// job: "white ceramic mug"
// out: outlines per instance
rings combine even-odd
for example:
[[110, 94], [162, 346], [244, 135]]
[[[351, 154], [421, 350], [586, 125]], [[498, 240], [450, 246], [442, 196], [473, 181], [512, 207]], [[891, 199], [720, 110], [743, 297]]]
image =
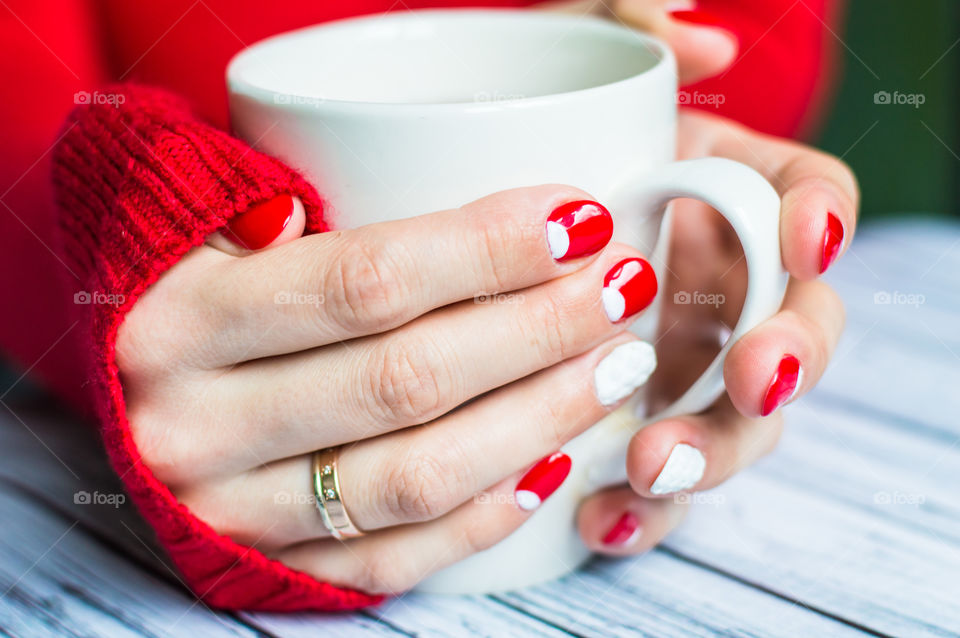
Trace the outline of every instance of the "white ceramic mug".
[[[709, 203], [729, 221], [743, 245], [749, 280], [741, 317], [719, 356], [677, 402], [655, 417], [699, 412], [723, 392], [722, 363], [732, 343], [779, 308], [786, 283], [779, 252], [779, 197], [756, 171], [727, 159], [711, 158], [675, 162], [677, 68], [671, 51], [658, 40], [603, 20], [524, 11], [441, 10], [397, 13], [341, 21], [271, 37], [239, 53], [227, 68], [231, 117], [235, 132], [258, 148], [300, 170], [316, 186], [328, 204], [327, 219], [335, 228], [348, 228], [455, 207], [495, 191], [544, 183], [563, 183], [582, 188], [608, 207], [614, 217], [614, 239], [632, 244], [648, 255], [657, 273], [666, 272], [669, 219], [666, 206], [672, 198], [691, 197]], [[589, 556], [573, 525], [578, 502], [598, 488], [626, 481], [625, 456], [629, 437], [651, 420], [638, 396], [562, 448], [574, 462], [567, 480], [520, 529], [501, 543], [429, 577], [419, 589], [448, 592], [485, 592], [517, 588], [566, 574]], [[654, 341], [662, 302], [659, 298], [630, 329], [642, 338]]]

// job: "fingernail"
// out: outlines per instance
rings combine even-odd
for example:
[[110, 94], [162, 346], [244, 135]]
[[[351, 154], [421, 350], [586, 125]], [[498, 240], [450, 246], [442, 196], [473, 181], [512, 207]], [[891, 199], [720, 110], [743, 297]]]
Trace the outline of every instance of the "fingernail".
[[820, 269], [820, 274], [824, 273], [834, 261], [837, 257], [843, 245], [844, 233], [844, 228], [838, 217], [833, 212], [828, 212], [827, 217], [827, 224], [824, 233], [822, 243], [822, 253]]
[[718, 17], [711, 13], [698, 9], [679, 9], [670, 11], [669, 14], [673, 19], [700, 26], [709, 26], [713, 27], [726, 28], [723, 21]]
[[547, 239], [552, 257], [558, 261], [566, 261], [598, 252], [609, 242], [613, 231], [613, 221], [607, 209], [597, 202], [586, 200], [565, 203], [551, 213], [546, 222]]
[[528, 471], [518, 483], [515, 490], [515, 497], [517, 505], [523, 510], [530, 511], [537, 509], [563, 482], [571, 470], [571, 460], [565, 453], [557, 452], [542, 459]]
[[698, 483], [703, 476], [706, 463], [704, 455], [696, 448], [683, 442], [675, 445], [661, 471], [650, 488], [651, 493], [657, 495], [668, 494], [689, 489]]
[[800, 385], [803, 372], [799, 361], [795, 356], [788, 354], [782, 358], [763, 398], [761, 416], [767, 416], [794, 397]]
[[602, 543], [606, 545], [623, 547], [631, 544], [636, 541], [640, 534], [639, 518], [631, 512], [625, 512], [603, 538]]
[[739, 38], [735, 33], [731, 31], [728, 25], [729, 21], [725, 21], [719, 17], [709, 12], [697, 9], [689, 10], [680, 9], [667, 12], [673, 19], [691, 26], [698, 27], [706, 27], [722, 33], [726, 37], [732, 39], [735, 44], [739, 47]]
[[631, 341], [617, 347], [605, 356], [596, 367], [594, 375], [595, 390], [600, 403], [605, 406], [611, 406], [628, 396], [644, 384], [657, 367], [656, 350], [648, 343], [640, 341]]
[[294, 206], [292, 196], [288, 194], [282, 194], [264, 202], [255, 205], [231, 220], [224, 232], [225, 236], [241, 246], [250, 250], [256, 250], [267, 246], [279, 236], [292, 218]]
[[646, 260], [638, 258], [628, 258], [617, 263], [605, 276], [602, 297], [604, 309], [610, 321], [615, 322], [640, 312], [651, 304], [657, 292], [657, 280], [652, 267]]

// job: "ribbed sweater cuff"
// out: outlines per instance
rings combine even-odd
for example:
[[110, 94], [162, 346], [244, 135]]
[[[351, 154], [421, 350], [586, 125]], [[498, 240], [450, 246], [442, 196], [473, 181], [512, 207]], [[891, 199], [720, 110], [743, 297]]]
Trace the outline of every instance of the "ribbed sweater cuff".
[[143, 463], [131, 436], [115, 354], [116, 333], [126, 313], [151, 284], [189, 250], [201, 244], [231, 218], [252, 205], [286, 192], [301, 198], [307, 213], [307, 232], [324, 232], [322, 203], [314, 189], [296, 172], [224, 133], [196, 120], [184, 102], [160, 90], [123, 84], [99, 91], [98, 103], [78, 106], [68, 119], [62, 139], [55, 149], [53, 175], [62, 239], [62, 259], [84, 280], [80, 291], [94, 302], [74, 304], [82, 329], [73, 331], [84, 339], [94, 355], [89, 377], [101, 418], [103, 438], [114, 469], [123, 480], [132, 498], [190, 587], [205, 603], [222, 608], [274, 611], [351, 609], [377, 603], [381, 598], [323, 583], [220, 535], [186, 509]]

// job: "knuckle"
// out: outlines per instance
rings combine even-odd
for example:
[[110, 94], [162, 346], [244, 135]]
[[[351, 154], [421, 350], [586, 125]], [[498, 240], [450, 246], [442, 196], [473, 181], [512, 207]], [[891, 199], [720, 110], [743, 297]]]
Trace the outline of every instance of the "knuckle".
[[[383, 500], [391, 514], [399, 520], [410, 522], [431, 520], [447, 512], [455, 506], [453, 486], [458, 479], [459, 472], [455, 463], [434, 453], [410, 450], [406, 456], [405, 460], [395, 465], [388, 473], [387, 480], [383, 483], [388, 491]], [[443, 453], [444, 457], [451, 455], [451, 448], [446, 448]]]
[[567, 442], [575, 432], [579, 420], [577, 415], [589, 414], [589, 408], [583, 405], [580, 397], [575, 394], [566, 398], [546, 400], [541, 404], [543, 408], [540, 429], [540, 440], [546, 447], [551, 449], [558, 448]]
[[333, 317], [347, 329], [373, 332], [397, 325], [406, 319], [407, 302], [416, 287], [407, 283], [405, 275], [412, 270], [408, 267], [409, 256], [404, 253], [398, 242], [384, 242], [376, 240], [370, 232], [361, 237], [345, 239], [338, 255], [328, 267], [323, 279], [323, 290], [332, 291]]
[[554, 362], [565, 360], [571, 355], [574, 349], [573, 336], [569, 329], [570, 323], [571, 310], [569, 302], [560, 295], [549, 295], [537, 303], [533, 310], [533, 317], [522, 317], [527, 331], [531, 333], [530, 340], [539, 347], [541, 356], [545, 361]]
[[445, 384], [443, 380], [449, 378], [443, 354], [435, 344], [423, 340], [402, 342], [390, 339], [374, 357], [373, 385], [372, 392], [381, 414], [377, 415], [388, 422], [408, 425], [425, 421], [442, 413]]
[[[518, 223], [512, 223], [506, 215], [499, 216], [489, 215], [478, 215], [473, 217], [475, 221], [471, 234], [479, 238], [479, 263], [475, 266], [482, 275], [483, 280], [491, 283], [495, 290], [478, 292], [499, 292], [510, 288], [509, 284], [515, 264], [514, 260], [504, 256], [504, 250], [523, 244], [523, 230]], [[497, 223], [500, 219], [504, 223]]]
[[511, 282], [517, 282], [517, 262], [532, 264], [538, 259], [545, 258], [544, 218], [546, 214], [565, 202], [579, 200], [593, 200], [592, 196], [571, 186], [550, 184], [512, 189], [495, 193], [459, 208], [471, 246], [478, 246], [473, 255], [478, 262], [474, 267], [492, 287], [498, 292], [511, 289]]

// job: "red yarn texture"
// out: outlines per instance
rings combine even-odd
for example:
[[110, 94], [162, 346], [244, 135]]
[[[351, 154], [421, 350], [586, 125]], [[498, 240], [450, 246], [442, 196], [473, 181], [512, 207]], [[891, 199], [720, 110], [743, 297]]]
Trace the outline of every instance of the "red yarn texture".
[[308, 233], [325, 231], [322, 203], [314, 189], [299, 174], [222, 132], [197, 121], [181, 100], [159, 90], [127, 85], [104, 89], [105, 93], [125, 96], [119, 108], [108, 104], [78, 106], [68, 119], [63, 138], [54, 151], [53, 177], [67, 265], [80, 276], [93, 303], [80, 304], [84, 334], [90, 334], [95, 363], [88, 374], [100, 413], [103, 437], [113, 467], [124, 481], [130, 496], [193, 591], [209, 605], [224, 608], [271, 611], [353, 609], [376, 603], [381, 598], [319, 582], [218, 533], [187, 510], [142, 462], [131, 436], [115, 354], [116, 334], [123, 317], [145, 290], [184, 254], [248, 207], [283, 193], [294, 193], [305, 205]]

